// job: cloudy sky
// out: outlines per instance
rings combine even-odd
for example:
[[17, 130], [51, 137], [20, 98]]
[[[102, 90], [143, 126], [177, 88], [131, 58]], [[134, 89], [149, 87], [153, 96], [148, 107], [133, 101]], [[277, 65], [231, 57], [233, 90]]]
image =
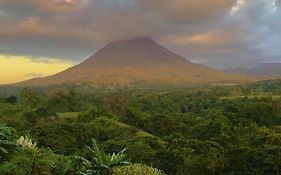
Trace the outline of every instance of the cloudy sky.
[[168, 48], [194, 62], [206, 65], [215, 68], [223, 68], [253, 66], [261, 62], [281, 62], [281, 0], [159, 0], [0, 0], [0, 84], [17, 81], [34, 77], [49, 75], [64, 69], [80, 62], [110, 41], [146, 36], [154, 39]]

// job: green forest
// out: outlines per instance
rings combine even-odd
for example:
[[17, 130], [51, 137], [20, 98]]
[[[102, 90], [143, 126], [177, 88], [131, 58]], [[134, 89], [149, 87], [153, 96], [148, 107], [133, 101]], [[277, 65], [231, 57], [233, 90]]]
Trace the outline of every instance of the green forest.
[[61, 85], [45, 87], [0, 87], [0, 175], [166, 175], [281, 175], [281, 80], [269, 80], [250, 84], [230, 85], [198, 85], [181, 87], [177, 86], [141, 86], [115, 87], [83, 85]]

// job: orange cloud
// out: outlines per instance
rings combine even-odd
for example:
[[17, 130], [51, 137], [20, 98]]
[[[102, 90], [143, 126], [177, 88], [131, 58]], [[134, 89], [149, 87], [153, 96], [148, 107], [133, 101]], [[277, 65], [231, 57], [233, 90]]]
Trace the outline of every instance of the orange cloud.
[[83, 7], [87, 5], [88, 4], [88, 0], [43, 0], [45, 1], [39, 0], [32, 0], [39, 6], [44, 9], [57, 12], [73, 12], [79, 10]]
[[232, 42], [234, 40], [233, 36], [229, 33], [223, 32], [214, 31], [210, 32], [197, 34], [190, 36], [169, 36], [166, 40], [172, 43], [180, 45], [190, 45], [209, 46], [213, 46], [224, 45], [224, 44]]

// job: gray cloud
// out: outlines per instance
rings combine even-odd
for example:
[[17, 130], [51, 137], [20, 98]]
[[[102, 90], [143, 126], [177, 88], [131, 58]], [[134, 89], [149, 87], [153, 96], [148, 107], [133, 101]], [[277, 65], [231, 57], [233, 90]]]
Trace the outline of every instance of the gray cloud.
[[44, 1], [38, 0], [0, 0], [0, 54], [16, 54], [43, 57], [55, 57], [72, 60], [79, 62], [108, 42], [115, 40], [125, 39], [142, 36], [150, 36], [171, 49], [194, 61], [209, 65], [213, 67], [230, 67], [244, 65], [252, 65], [262, 61], [278, 61], [280, 53], [280, 42], [281, 36], [280, 31], [281, 5], [280, 0], [184, 0], [176, 0], [172, 2], [168, 0], [48, 0]]

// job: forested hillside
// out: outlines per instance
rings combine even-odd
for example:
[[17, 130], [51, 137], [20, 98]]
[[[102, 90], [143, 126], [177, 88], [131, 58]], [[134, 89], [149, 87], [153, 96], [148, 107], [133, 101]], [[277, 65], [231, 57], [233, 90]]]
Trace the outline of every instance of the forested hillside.
[[51, 174], [55, 175], [84, 174], [93, 174], [138, 175], [145, 174], [157, 175], [161, 174], [174, 175], [231, 175], [235, 174], [256, 175], [281, 174], [281, 80], [274, 80], [251, 84], [224, 86], [206, 85], [190, 87], [156, 87], [152, 88], [138, 87], [110, 87], [76, 86], [66, 85], [41, 88], [0, 88], [0, 174], [7, 175], [24, 175]]

